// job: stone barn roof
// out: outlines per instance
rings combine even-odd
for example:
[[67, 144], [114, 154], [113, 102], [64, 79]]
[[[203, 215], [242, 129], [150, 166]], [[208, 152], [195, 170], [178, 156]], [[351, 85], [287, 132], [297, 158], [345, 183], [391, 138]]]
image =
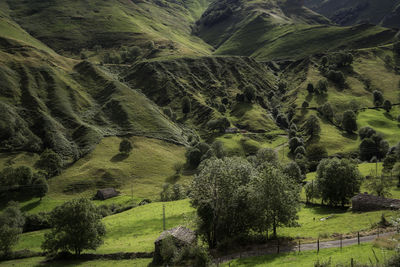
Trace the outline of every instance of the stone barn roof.
[[158, 243], [167, 237], [170, 236], [174, 237], [177, 240], [183, 243], [190, 244], [191, 244], [196, 240], [196, 236], [194, 232], [191, 230], [182, 226], [181, 226], [165, 231], [156, 239], [155, 243]]
[[114, 189], [116, 188], [104, 188], [106, 189], [101, 189], [97, 191], [95, 198], [95, 199], [104, 200], [115, 197], [119, 195], [119, 192]]
[[392, 199], [371, 195], [367, 193], [363, 193], [365, 194], [359, 194], [352, 198], [352, 210], [355, 211], [370, 211], [386, 209], [400, 209], [400, 200], [396, 199]]

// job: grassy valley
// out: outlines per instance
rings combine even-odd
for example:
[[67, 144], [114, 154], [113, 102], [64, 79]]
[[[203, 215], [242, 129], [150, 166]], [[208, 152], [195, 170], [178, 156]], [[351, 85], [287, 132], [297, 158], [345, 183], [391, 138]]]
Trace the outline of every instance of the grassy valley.
[[[161, 250], [161, 258], [170, 266], [212, 266], [225, 256], [222, 266], [315, 266], [335, 266], [349, 263], [352, 258], [358, 263], [387, 267], [399, 244], [399, 237], [392, 232], [397, 230], [399, 213], [393, 208], [352, 211], [351, 198], [361, 192], [400, 200], [400, 73], [400, 46], [397, 27], [398, 2], [361, 1], [275, 0], [110, 0], [65, 1], [55, 0], [0, 0], [0, 259], [0, 266], [162, 266], [151, 258]], [[347, 239], [378, 234], [384, 230], [391, 236], [351, 246], [277, 254], [269, 252], [278, 241], [295, 249], [295, 245], [336, 240], [342, 235]], [[195, 231], [198, 240], [183, 248], [167, 239], [154, 243], [164, 230], [182, 226]], [[99, 238], [82, 250], [55, 244], [64, 238], [60, 233], [70, 223], [76, 239], [94, 233]], [[118, 190], [118, 196], [103, 200], [93, 198], [100, 188], [107, 195], [106, 187]], [[56, 226], [58, 218], [64, 218], [61, 226]], [[71, 256], [56, 253], [70, 250]], [[8, 245], [14, 250], [2, 253]], [[266, 252], [252, 255], [251, 250]], [[69, 215], [55, 215], [69, 210]]]

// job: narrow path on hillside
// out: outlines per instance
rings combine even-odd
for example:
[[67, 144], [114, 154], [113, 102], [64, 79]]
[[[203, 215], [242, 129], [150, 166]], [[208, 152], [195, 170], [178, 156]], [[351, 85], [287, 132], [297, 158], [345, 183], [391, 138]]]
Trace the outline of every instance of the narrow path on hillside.
[[[224, 256], [217, 258], [214, 262], [220, 263], [227, 262], [235, 259], [244, 258], [274, 254], [278, 254], [278, 250], [276, 245], [265, 247], [260, 247], [256, 249], [251, 250]], [[319, 242], [319, 249], [337, 248], [341, 247], [341, 240], [334, 240], [332, 241]], [[297, 245], [289, 246], [285, 245], [285, 246], [282, 245], [279, 249], [279, 253], [298, 252], [299, 250], [299, 246]], [[302, 251], [317, 250], [317, 243], [300, 244], [300, 249]], [[344, 247], [358, 244], [358, 238], [353, 238], [349, 239], [342, 239], [342, 247]], [[377, 234], [361, 237], [360, 238], [360, 243], [364, 243], [371, 242], [377, 238]], [[379, 237], [383, 237], [392, 235], [397, 232], [389, 232], [387, 233], [380, 233]]]

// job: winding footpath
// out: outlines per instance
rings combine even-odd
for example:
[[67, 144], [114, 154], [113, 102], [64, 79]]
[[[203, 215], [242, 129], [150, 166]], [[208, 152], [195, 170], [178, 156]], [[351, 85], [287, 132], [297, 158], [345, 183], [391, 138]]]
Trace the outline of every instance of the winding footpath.
[[[231, 254], [217, 258], [215, 262], [222, 263], [227, 262], [236, 259], [253, 257], [274, 254], [278, 253], [276, 244], [275, 246], [261, 247], [240, 253]], [[340, 240], [327, 241], [319, 243], [320, 250], [323, 249], [344, 247], [358, 244], [358, 238], [342, 239], [342, 245]], [[284, 253], [295, 252], [299, 251], [299, 245], [289, 246], [284, 246], [282, 245], [279, 249], [279, 253]], [[316, 243], [308, 243], [306, 244], [300, 244], [300, 250], [303, 251], [317, 250], [318, 244]], [[365, 243], [374, 241], [378, 236], [378, 234], [360, 237], [360, 243]], [[384, 237], [396, 234], [396, 232], [389, 232], [385, 233], [380, 233], [379, 237]]]

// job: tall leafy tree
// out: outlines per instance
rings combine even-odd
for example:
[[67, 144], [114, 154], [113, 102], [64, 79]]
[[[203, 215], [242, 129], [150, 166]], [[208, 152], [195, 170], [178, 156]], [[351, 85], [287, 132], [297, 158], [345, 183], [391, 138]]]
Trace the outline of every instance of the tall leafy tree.
[[333, 159], [323, 159], [319, 165], [318, 164], [316, 181], [323, 201], [326, 201], [335, 206], [339, 204], [343, 206], [348, 203], [351, 198], [360, 191], [362, 177], [356, 165], [347, 159], [341, 159], [335, 158]]
[[67, 202], [60, 206], [55, 208], [51, 213], [49, 221], [52, 227], [51, 232], [45, 234], [45, 239], [41, 247], [46, 251], [53, 253], [60, 251], [66, 252], [71, 251], [77, 255], [81, 254], [82, 251], [86, 249], [93, 250], [97, 249], [103, 242], [103, 238], [106, 232], [105, 227], [101, 220], [102, 216], [98, 208], [87, 199], [82, 198]]
[[350, 110], [348, 110], [343, 114], [342, 125], [346, 132], [351, 133], [352, 133], [358, 129], [357, 123], [356, 116], [354, 112]]
[[304, 129], [306, 134], [311, 138], [315, 138], [315, 137], [319, 136], [319, 135], [321, 131], [320, 123], [318, 119], [315, 115], [310, 115], [306, 121], [304, 125]]
[[182, 98], [182, 111], [185, 115], [191, 112], [191, 102], [189, 97], [187, 96], [186, 96]]
[[10, 202], [7, 206], [5, 210], [0, 214], [0, 250], [3, 254], [7, 254], [11, 252], [12, 247], [16, 245], [22, 232], [22, 229], [25, 222], [24, 216], [22, 214], [17, 203], [15, 202]]
[[252, 216], [250, 212], [249, 192], [248, 185], [254, 173], [253, 167], [245, 159], [239, 158], [225, 158], [221, 159], [210, 159], [205, 161], [201, 164], [199, 174], [195, 175], [191, 185], [191, 192], [190, 196], [192, 206], [197, 209], [197, 213], [200, 219], [198, 230], [200, 234], [208, 244], [210, 248], [215, 248], [220, 241], [234, 236], [238, 234], [246, 233], [250, 228], [252, 220]]
[[252, 197], [253, 209], [255, 214], [258, 214], [255, 225], [257, 230], [265, 230], [272, 229], [273, 235], [275, 238], [277, 235], [277, 228], [281, 226], [288, 226], [294, 223], [298, 218], [297, 214], [300, 207], [300, 186], [292, 179], [278, 168], [270, 164], [266, 163], [258, 167], [259, 174], [253, 177], [251, 184], [253, 190]]

